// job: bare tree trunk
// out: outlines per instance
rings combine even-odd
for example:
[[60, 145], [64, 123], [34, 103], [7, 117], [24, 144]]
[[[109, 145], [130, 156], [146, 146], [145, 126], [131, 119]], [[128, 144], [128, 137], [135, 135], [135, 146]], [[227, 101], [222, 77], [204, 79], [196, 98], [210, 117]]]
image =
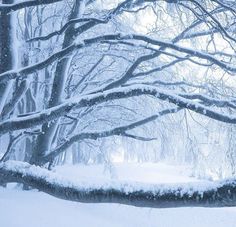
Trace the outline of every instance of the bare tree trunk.
[[[40, 165], [42, 160], [45, 155], [45, 153], [49, 151], [57, 128], [58, 126], [58, 120], [49, 124], [43, 124], [42, 129], [42, 134], [38, 136], [35, 146], [35, 148], [31, 158], [30, 163]], [[66, 78], [67, 68], [70, 61], [70, 59], [66, 58], [64, 58], [58, 62], [56, 69], [54, 78], [53, 85], [49, 101], [48, 108], [55, 106], [59, 104], [63, 96], [64, 88], [64, 86]], [[64, 36], [64, 40], [62, 48], [64, 49], [65, 48], [72, 43], [73, 39], [73, 36], [74, 26], [70, 26], [66, 31]], [[80, 0], [76, 0], [74, 4], [74, 6], [68, 19], [70, 20], [73, 19], [77, 18], [78, 14], [79, 14], [80, 4]]]
[[[2, 73], [11, 69], [12, 69], [13, 65], [13, 61], [12, 42], [12, 29], [11, 22], [12, 14], [10, 14], [0, 13], [0, 73]], [[11, 83], [8, 83], [4, 84], [0, 84], [0, 114], [1, 112], [5, 102], [5, 99], [7, 95], [10, 84]], [[4, 4], [10, 4], [14, 2], [13, 0], [2, 0], [3, 5]]]
[[[11, 18], [12, 18], [11, 14], [0, 13], [0, 73], [2, 73], [11, 69], [12, 69], [13, 65], [12, 40], [12, 36], [11, 38], [12, 33]], [[2, 112], [11, 84], [11, 82], [3, 84], [0, 84], [0, 119], [4, 116], [2, 116]], [[1, 3], [4, 4], [10, 4], [14, 2], [14, 0], [2, 0]], [[0, 185], [5, 186], [5, 184], [1, 184], [0, 180]]]

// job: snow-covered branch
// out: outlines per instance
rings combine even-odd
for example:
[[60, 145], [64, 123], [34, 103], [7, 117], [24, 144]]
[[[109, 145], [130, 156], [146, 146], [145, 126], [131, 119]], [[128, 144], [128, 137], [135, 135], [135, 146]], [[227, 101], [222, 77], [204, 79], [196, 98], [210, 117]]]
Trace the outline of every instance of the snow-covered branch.
[[[160, 89], [154, 86], [142, 85], [132, 85], [125, 87], [112, 89], [94, 94], [85, 95], [80, 97], [75, 97], [67, 100], [62, 104], [42, 111], [38, 113], [32, 114], [28, 116], [15, 118], [4, 121], [0, 123], [0, 133], [3, 134], [15, 130], [30, 128], [48, 122], [52, 121], [66, 115], [68, 113], [74, 108], [78, 108], [87, 107], [114, 100], [138, 96], [145, 95], [150, 95], [155, 97], [158, 99], [172, 103], [181, 108], [185, 108], [219, 121], [227, 123], [236, 124], [236, 116], [232, 115], [228, 115], [215, 110], [210, 107], [208, 101], [206, 106], [201, 103], [195, 102], [186, 98], [180, 96], [172, 91]], [[221, 106], [226, 106], [227, 102], [223, 101]], [[233, 107], [229, 101], [230, 106], [228, 107]], [[220, 99], [218, 104], [220, 106]]]
[[27, 1], [22, 1], [17, 3], [9, 4], [0, 4], [0, 13], [4, 13], [6, 14], [10, 12], [12, 12], [28, 7], [34, 6], [45, 5], [54, 3], [62, 1], [63, 0], [27, 0], [29, 1], [25, 0]]
[[61, 29], [57, 31], [55, 31], [47, 35], [38, 37], [35, 37], [26, 41], [29, 42], [42, 41], [47, 40], [57, 35], [59, 35], [63, 34], [64, 31], [66, 31], [66, 29], [72, 25], [74, 25], [78, 23], [91, 22], [92, 22], [95, 24], [93, 25], [100, 24], [108, 22], [105, 20], [101, 20], [94, 18], [77, 18], [79, 19], [74, 19], [70, 20], [64, 25], [63, 25]]
[[[36, 64], [17, 70], [13, 70], [5, 72], [0, 75], [0, 83], [5, 83], [10, 80], [15, 79], [18, 77], [26, 77], [27, 75], [44, 68], [56, 61], [64, 57], [68, 54], [83, 47], [93, 45], [91, 44], [100, 43], [109, 40], [123, 40], [142, 41], [148, 44], [156, 45], [165, 48], [169, 48], [173, 50], [206, 60], [216, 65], [229, 72], [236, 73], [236, 68], [233, 66], [218, 59], [212, 55], [177, 45], [172, 43], [150, 38], [146, 36], [133, 34], [133, 35], [112, 34], [110, 35], [105, 35], [83, 40], [83, 42], [76, 42], [64, 49], [55, 53], [45, 60]], [[147, 58], [148, 61], [151, 58]]]
[[15, 182], [22, 183], [59, 198], [67, 200], [85, 203], [115, 203], [124, 204], [132, 206], [143, 207], [163, 208], [172, 207], [199, 206], [206, 207], [211, 207], [236, 206], [236, 186], [235, 179], [200, 184], [193, 183], [181, 184], [152, 185], [134, 184], [125, 182], [121, 183], [112, 182], [108, 184], [97, 187], [93, 185], [87, 185], [82, 182], [71, 182], [46, 169], [18, 161], [8, 161], [0, 164], [0, 182], [4, 183]]
[[98, 131], [90, 132], [80, 133], [67, 139], [64, 143], [56, 148], [42, 159], [44, 163], [50, 162], [57, 156], [61, 153], [63, 152], [71, 146], [74, 142], [87, 139], [96, 140], [99, 138], [102, 138], [112, 136], [119, 136], [130, 137], [134, 139], [144, 140], [143, 139], [145, 138], [142, 137], [129, 134], [127, 131], [131, 130], [155, 120], [162, 116], [169, 114], [178, 112], [181, 108], [172, 108], [164, 110], [156, 114], [146, 118], [129, 124], [124, 126], [116, 127], [112, 129], [104, 131]]

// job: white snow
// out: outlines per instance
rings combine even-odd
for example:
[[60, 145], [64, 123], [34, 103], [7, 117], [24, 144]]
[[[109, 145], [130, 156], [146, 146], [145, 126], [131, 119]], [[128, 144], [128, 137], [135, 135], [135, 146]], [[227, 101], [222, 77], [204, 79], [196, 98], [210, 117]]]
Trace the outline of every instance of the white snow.
[[217, 227], [236, 227], [236, 208], [232, 207], [228, 208], [176, 208], [168, 209], [140, 208], [123, 205], [113, 204], [85, 204], [61, 200], [40, 192], [32, 191], [21, 191], [17, 190], [0, 188], [0, 207], [1, 227], [76, 227], [80, 226], [87, 227], [208, 227], [212, 226]]
[[[116, 204], [85, 204], [58, 199], [41, 192], [35, 190], [31, 191], [21, 191], [10, 187], [6, 189], [0, 187], [0, 209], [1, 227], [76, 227], [80, 226], [89, 227], [177, 227], [223, 227], [227, 226], [232, 227], [236, 227], [236, 207], [220, 208], [173, 208], [169, 209], [141, 208]], [[185, 166], [171, 166], [161, 163], [156, 164], [150, 163], [141, 164], [129, 163], [115, 163], [111, 172], [102, 165], [91, 165], [59, 166], [54, 169], [55, 175], [61, 176], [61, 179], [66, 179], [70, 182], [81, 181], [88, 183], [102, 184], [105, 182], [125, 181], [135, 185], [138, 182], [143, 185], [156, 184], [185, 183], [189, 182], [198, 184], [202, 183], [206, 184], [206, 182], [190, 177], [191, 171]], [[37, 167], [32, 167], [37, 171], [40, 176], [44, 171]], [[17, 168], [25, 165], [21, 163]]]
[[173, 183], [199, 182], [204, 180], [199, 180], [191, 176], [191, 169], [187, 166], [176, 166], [170, 165], [163, 163], [113, 163], [112, 166], [96, 165], [69, 165], [57, 166], [53, 171], [62, 176], [73, 181], [80, 180], [90, 182], [98, 182], [117, 181], [115, 182], [121, 181], [136, 182], [152, 184]]
[[[45, 179], [47, 182], [66, 187], [72, 187], [80, 190], [89, 191], [95, 189], [114, 189], [122, 191], [126, 193], [142, 190], [143, 191], [147, 191], [159, 194], [166, 193], [168, 190], [178, 194], [179, 193], [183, 194], [187, 193], [190, 195], [197, 191], [200, 193], [207, 190], [215, 189], [225, 183], [225, 181], [199, 181], [193, 178], [187, 177], [185, 172], [185, 176], [181, 176], [181, 169], [177, 167], [166, 166], [162, 164], [147, 164], [146, 168], [144, 164], [132, 164], [124, 165], [126, 164], [116, 165], [116, 172], [120, 174], [120, 179], [111, 179], [102, 175], [104, 175], [101, 171], [101, 165], [99, 170], [99, 166], [67, 166], [59, 167], [52, 171], [18, 161], [7, 161], [7, 162], [0, 164], [0, 168], [2, 167], [7, 170], [16, 171], [23, 174]], [[113, 170], [114, 175], [115, 170]]]

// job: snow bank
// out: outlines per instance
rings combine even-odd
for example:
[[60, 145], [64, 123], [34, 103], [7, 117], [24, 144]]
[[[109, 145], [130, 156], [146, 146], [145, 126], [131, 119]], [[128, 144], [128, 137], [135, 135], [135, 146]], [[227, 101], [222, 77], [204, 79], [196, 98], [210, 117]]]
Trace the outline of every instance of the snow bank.
[[32, 191], [23, 191], [6, 189], [0, 188], [0, 207], [1, 227], [76, 227], [80, 226], [89, 227], [208, 227], [212, 226], [217, 227], [232, 227], [236, 226], [235, 222], [236, 218], [236, 207], [218, 208], [181, 208], [161, 209], [141, 208], [117, 204], [86, 204], [67, 201], [55, 198], [44, 193]]

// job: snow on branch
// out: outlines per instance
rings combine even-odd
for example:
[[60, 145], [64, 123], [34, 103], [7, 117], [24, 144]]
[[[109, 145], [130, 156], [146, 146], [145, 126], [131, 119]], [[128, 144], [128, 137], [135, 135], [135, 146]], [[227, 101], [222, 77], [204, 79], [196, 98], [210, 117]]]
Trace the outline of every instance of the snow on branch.
[[213, 0], [211, 1], [215, 2], [222, 7], [232, 12], [236, 15], [236, 12], [235, 1], [225, 1]]
[[99, 36], [94, 38], [86, 39], [80, 42], [75, 42], [71, 45], [51, 55], [51, 56], [44, 60], [40, 62], [17, 70], [13, 70], [7, 71], [1, 74], [0, 75], [0, 84], [5, 83], [13, 79], [19, 78], [19, 77], [23, 78], [28, 76], [28, 75], [37, 71], [45, 68], [54, 62], [62, 58], [76, 50], [77, 50], [86, 46], [93, 45], [91, 44], [102, 42], [100, 41], [119, 39], [120, 35], [121, 34], [114, 34], [112, 35], [107, 35]]
[[62, 1], [63, 0], [27, 0], [29, 1], [25, 0], [27, 1], [22, 1], [17, 3], [11, 4], [0, 4], [0, 13], [2, 13], [6, 14], [12, 12], [28, 7], [34, 6], [45, 5], [54, 3]]
[[[14, 118], [4, 121], [0, 123], [0, 135], [11, 131], [30, 128], [36, 126], [55, 120], [67, 114], [74, 108], [90, 107], [95, 105], [113, 100], [115, 100], [138, 96], [145, 95], [150, 95], [155, 97], [158, 99], [174, 104], [179, 107], [188, 109], [200, 114], [204, 115], [215, 120], [227, 123], [236, 124], [236, 116], [222, 113], [210, 107], [209, 106], [209, 101], [205, 107], [204, 103], [195, 102], [180, 96], [172, 91], [161, 89], [156, 88], [158, 87], [147, 85], [133, 85], [124, 87], [111, 89], [106, 91], [93, 94], [84, 95], [80, 97], [75, 97], [67, 100], [63, 103], [59, 105], [28, 116]], [[224, 108], [227, 103], [226, 103], [222, 100]]]
[[[64, 57], [74, 51], [81, 48], [89, 46], [96, 43], [100, 43], [105, 41], [114, 40], [120, 41], [124, 40], [141, 41], [145, 42], [145, 43], [159, 46], [163, 48], [169, 48], [173, 50], [206, 60], [222, 68], [223, 69], [232, 73], [236, 73], [236, 67], [231, 66], [231, 65], [226, 63], [207, 53], [202, 52], [198, 51], [188, 48], [177, 45], [172, 43], [150, 38], [146, 36], [133, 34], [133, 35], [112, 34], [108, 35], [105, 35], [83, 40], [82, 42], [75, 42], [71, 45], [64, 49], [53, 54], [45, 60], [30, 66], [25, 67], [21, 69], [8, 71], [0, 74], [0, 84], [8, 82], [10, 80], [15, 79], [19, 77], [23, 78], [30, 74], [42, 69], [48, 66], [54, 62]], [[157, 53], [157, 57], [159, 56]]]
[[[50, 4], [63, 1], [64, 0], [28, 0], [24, 1], [22, 0], [22, 1], [17, 3], [11, 4], [0, 4], [0, 12], [3, 13], [7, 13], [12, 12], [29, 7], [35, 6], [44, 5]], [[116, 13], [120, 11], [125, 7], [125, 8], [129, 8], [133, 5], [139, 5], [144, 3], [144, 1], [139, 1], [141, 0], [136, 1], [130, 0], [126, 0], [122, 2], [118, 5], [118, 7], [113, 11]], [[112, 13], [111, 14], [112, 16]]]
[[101, 20], [94, 18], [79, 18], [77, 19], [73, 19], [68, 21], [60, 30], [56, 31], [53, 32], [48, 34], [48, 35], [36, 37], [30, 39], [25, 42], [27, 42], [44, 41], [49, 39], [57, 35], [59, 35], [63, 34], [64, 31], [66, 31], [66, 29], [72, 25], [74, 25], [78, 23], [91, 22], [92, 22], [95, 24], [93, 25], [100, 24], [108, 22], [105, 20]]
[[140, 35], [133, 35], [133, 39], [143, 41], [149, 44], [156, 45], [160, 46], [161, 47], [169, 48], [175, 50], [179, 52], [185, 53], [190, 55], [193, 56], [197, 57], [201, 59], [207, 60], [212, 63], [224, 69], [233, 73], [236, 73], [236, 68], [219, 60], [211, 55], [210, 54], [199, 51], [193, 49], [180, 46], [172, 43], [150, 38], [146, 36]]
[[78, 33], [82, 34], [81, 33], [96, 25], [101, 24], [105, 24], [109, 22], [113, 17], [120, 14], [127, 9], [128, 9], [132, 8], [136, 6], [136, 4], [142, 4], [145, 2], [138, 2], [138, 1], [134, 3], [133, 0], [127, 0], [123, 2], [122, 2], [115, 8], [109, 11], [107, 15], [101, 20], [102, 19], [92, 18], [79, 18], [70, 20], [65, 24], [64, 24], [60, 30], [53, 32], [45, 36], [36, 37], [31, 39], [27, 40], [27, 42], [42, 41], [47, 40], [55, 36], [56, 35], [61, 35], [69, 26], [74, 25], [78, 23], [85, 23], [86, 21], [86, 24], [82, 25], [82, 26], [75, 29], [74, 28], [73, 34], [74, 36]]
[[205, 95], [199, 94], [179, 94], [179, 96], [189, 99], [196, 100], [200, 100], [202, 101], [204, 105], [216, 105], [214, 106], [219, 107], [223, 108], [226, 107], [236, 109], [236, 101], [235, 99], [227, 100], [218, 99], [209, 97]]
[[16, 182], [25, 184], [58, 198], [73, 201], [85, 203], [117, 203], [140, 207], [154, 207], [159, 208], [193, 206], [218, 207], [227, 206], [236, 206], [236, 183], [235, 179], [213, 182], [177, 184], [164, 184], [150, 185], [133, 182], [134, 183], [127, 182], [111, 181], [106, 183], [105, 185], [101, 183], [91, 183], [76, 181], [70, 181], [61, 177], [55, 173], [46, 169], [23, 162], [15, 161], [9, 161], [0, 163], [0, 181], [5, 183]]
[[[220, 31], [223, 34], [229, 39], [235, 42], [236, 42], [236, 39], [233, 37], [229, 35], [229, 34], [224, 28], [218, 20], [210, 13], [197, 1], [195, 0], [190, 1], [192, 2], [198, 7], [199, 7], [200, 10], [203, 11], [204, 15], [205, 13], [204, 17], [206, 15], [210, 17], [208, 18], [211, 18], [217, 26], [217, 27]], [[226, 7], [226, 5], [222, 5], [222, 4], [220, 5]], [[229, 9], [229, 7], [226, 8]]]
[[162, 116], [169, 114], [178, 112], [181, 108], [169, 108], [171, 109], [166, 109], [157, 113], [157, 114], [151, 116], [141, 120], [131, 123], [130, 124], [118, 127], [109, 130], [103, 131], [96, 131], [81, 133], [66, 139], [66, 142], [56, 148], [42, 159], [44, 163], [50, 162], [57, 156], [61, 153], [63, 152], [71, 146], [74, 142], [87, 139], [96, 140], [99, 138], [102, 138], [116, 135], [117, 136], [121, 136], [128, 137], [139, 140], [149, 140], [149, 141], [154, 139], [156, 138], [146, 138], [139, 136], [133, 135], [126, 132], [130, 130], [131, 130], [155, 120]]

